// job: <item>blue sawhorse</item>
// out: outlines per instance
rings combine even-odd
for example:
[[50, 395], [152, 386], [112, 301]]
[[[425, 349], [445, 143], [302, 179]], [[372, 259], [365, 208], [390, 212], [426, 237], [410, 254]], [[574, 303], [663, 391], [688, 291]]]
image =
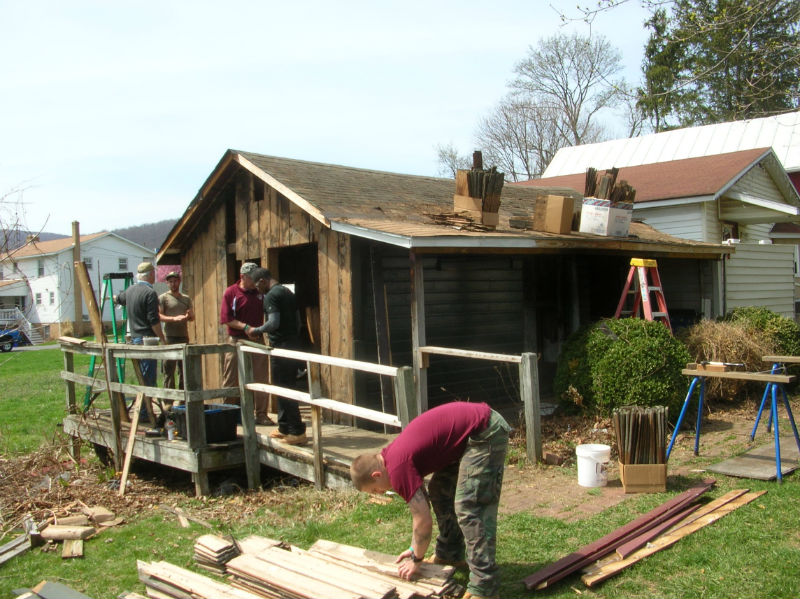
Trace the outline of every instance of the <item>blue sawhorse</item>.
[[[705, 393], [705, 379], [709, 377], [733, 379], [763, 382], [767, 384], [754, 428], [751, 434], [751, 439], [753, 438], [769, 392], [771, 392], [772, 404], [770, 419], [770, 423], [777, 413], [777, 393], [779, 385], [793, 430], [796, 442], [800, 451], [800, 439], [786, 394], [783, 385], [795, 380], [795, 375], [779, 374], [780, 364], [774, 364], [771, 373], [700, 370], [696, 364], [689, 364], [686, 369], [681, 370], [682, 374], [693, 377], [665, 455], [668, 460], [695, 388], [699, 385], [699, 401], [695, 433], [694, 455], [698, 455], [702, 413]], [[775, 422], [775, 437], [777, 476], [779, 482], [783, 482], [780, 466], [780, 449], [777, 422]], [[800, 363], [800, 357], [785, 357], [765, 356], [763, 360], [778, 362], [786, 361]], [[777, 358], [787, 358], [781, 361]]]
[[[752, 431], [750, 437], [753, 442], [768, 397], [771, 398], [770, 412], [767, 424], [767, 431], [769, 432], [771, 425], [774, 431], [776, 467], [778, 481], [782, 483], [780, 437], [777, 416], [777, 393], [779, 388], [792, 429], [797, 447], [800, 453], [800, 438], [787, 395], [783, 383], [773, 382], [767, 382]], [[793, 362], [795, 357], [787, 356], [764, 356], [763, 361], [772, 362], [771, 374], [776, 374], [784, 370], [784, 363]]]

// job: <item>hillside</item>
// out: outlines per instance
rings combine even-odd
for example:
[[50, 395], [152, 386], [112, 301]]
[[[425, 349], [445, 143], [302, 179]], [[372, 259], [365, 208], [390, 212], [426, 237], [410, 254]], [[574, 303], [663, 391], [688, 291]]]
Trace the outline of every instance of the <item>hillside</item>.
[[161, 221], [112, 230], [112, 232], [122, 237], [156, 251], [158, 250], [176, 222], [175, 218]]

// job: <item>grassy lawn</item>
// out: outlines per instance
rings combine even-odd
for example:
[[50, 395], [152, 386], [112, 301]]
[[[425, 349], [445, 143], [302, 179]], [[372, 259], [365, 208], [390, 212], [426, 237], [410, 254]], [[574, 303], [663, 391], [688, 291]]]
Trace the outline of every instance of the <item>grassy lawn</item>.
[[[526, 591], [521, 581], [539, 568], [600, 537], [677, 494], [705, 473], [671, 478], [669, 493], [633, 496], [593, 517], [573, 523], [536, 516], [535, 509], [499, 519], [498, 559], [503, 575], [502, 597], [574, 597], [584, 595], [601, 598], [658, 597], [749, 598], [800, 596], [800, 527], [798, 519], [800, 500], [800, 478], [796, 472], [785, 478], [783, 484], [717, 476], [717, 486], [705, 496], [715, 498], [737, 487], [768, 491], [765, 495], [592, 589], [586, 588], [576, 573], [544, 591]], [[211, 522], [220, 534], [231, 533], [238, 537], [255, 534], [282, 539], [307, 549], [319, 537], [394, 554], [406, 548], [410, 537], [410, 516], [404, 503], [396, 498], [386, 506], [369, 502], [368, 496], [348, 491], [317, 491], [310, 485], [274, 484], [264, 492], [197, 499], [185, 493], [173, 493], [168, 499]], [[195, 524], [187, 529], [180, 528], [175, 518], [129, 493], [125, 497], [137, 509], [124, 526], [113, 527], [85, 543], [85, 558], [62, 561], [59, 551], [44, 552], [37, 549], [0, 566], [0, 597], [12, 597], [14, 589], [32, 586], [45, 579], [59, 581], [98, 599], [129, 591], [145, 592], [137, 578], [136, 560], [163, 560], [192, 569], [192, 546], [197, 537], [209, 531]], [[5, 384], [0, 400], [0, 438], [3, 459], [32, 451], [55, 437], [64, 411], [64, 387], [58, 376], [62, 361], [59, 350], [7, 353], [0, 358], [0, 379]], [[0, 504], [0, 526], [6, 531], [8, 505]], [[459, 581], [466, 582], [465, 573], [458, 573]], [[0, 542], [14, 538], [10, 532]]]

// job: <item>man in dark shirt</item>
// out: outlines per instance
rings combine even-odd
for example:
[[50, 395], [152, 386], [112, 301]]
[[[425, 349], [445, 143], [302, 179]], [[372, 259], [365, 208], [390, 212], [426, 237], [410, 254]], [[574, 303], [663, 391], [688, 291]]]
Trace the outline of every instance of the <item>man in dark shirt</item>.
[[[266, 293], [264, 298], [263, 309], [268, 319], [263, 325], [253, 330], [257, 333], [267, 333], [271, 347], [300, 350], [298, 330], [297, 309], [295, 294], [288, 288], [278, 283], [267, 269], [259, 269], [254, 275], [257, 287]], [[297, 402], [293, 400], [278, 396], [278, 430], [270, 433], [271, 437], [279, 439], [288, 444], [299, 445], [306, 443], [306, 425], [302, 420]], [[298, 362], [290, 359], [270, 356], [272, 384], [291, 389], [296, 387]]]
[[[220, 310], [220, 324], [226, 325], [228, 336], [228, 343], [236, 344], [243, 340], [256, 338], [252, 331], [263, 323], [263, 293], [256, 287], [253, 275], [259, 268], [255, 263], [246, 262], [240, 267], [240, 280], [228, 287], [223, 294]], [[239, 387], [237, 352], [225, 353], [223, 363], [223, 387]], [[268, 395], [257, 391], [254, 395], [255, 411], [255, 424], [260, 425], [269, 425], [274, 423], [268, 418]], [[266, 377], [267, 360], [261, 356], [253, 356], [253, 372]], [[225, 403], [240, 404], [239, 396], [226, 398]]]
[[[132, 344], [143, 345], [145, 337], [150, 338], [157, 337], [161, 343], [167, 344], [160, 322], [158, 296], [153, 287], [155, 280], [155, 270], [153, 264], [149, 262], [143, 262], [137, 266], [137, 283], [120, 292], [116, 299], [117, 303], [127, 308], [127, 316]], [[155, 387], [157, 379], [157, 361], [152, 359], [144, 359], [139, 361], [141, 372], [146, 386]], [[147, 418], [146, 406], [142, 406], [140, 413], [141, 417]]]
[[[408, 503], [412, 516], [413, 533], [410, 547], [398, 556], [400, 576], [408, 580], [416, 575], [430, 543], [432, 534], [431, 504], [436, 515], [439, 531], [434, 555], [431, 559], [434, 563], [457, 564], [465, 557], [471, 573], [465, 597], [496, 597], [499, 591], [499, 574], [495, 559], [497, 514], [510, 427], [502, 417], [485, 403], [452, 402], [427, 411], [411, 421], [398, 437], [378, 454], [364, 454], [357, 457], [351, 465], [351, 477], [357, 489], [372, 493], [383, 493], [393, 489]], [[429, 474], [433, 474], [426, 493], [423, 478]]]

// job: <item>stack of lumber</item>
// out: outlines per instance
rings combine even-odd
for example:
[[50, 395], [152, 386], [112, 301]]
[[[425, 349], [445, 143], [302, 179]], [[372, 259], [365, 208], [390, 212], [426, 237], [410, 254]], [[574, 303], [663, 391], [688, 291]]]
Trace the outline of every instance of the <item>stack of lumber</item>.
[[625, 406], [614, 410], [612, 415], [616, 436], [619, 459], [622, 464], [666, 464], [667, 408], [663, 406], [642, 407], [638, 406]]
[[523, 580], [528, 589], [543, 589], [583, 568], [582, 582], [590, 587], [612, 576], [625, 568], [658, 551], [672, 545], [685, 536], [715, 521], [736, 509], [753, 501], [767, 491], [749, 493], [747, 489], [734, 490], [702, 506], [696, 500], [714, 484], [713, 478], [678, 495], [646, 514], [532, 574]]
[[473, 231], [481, 232], [494, 230], [495, 226], [486, 225], [482, 224], [481, 217], [471, 214], [470, 211], [462, 211], [458, 212], [424, 213], [424, 215], [431, 219], [435, 224], [449, 226], [458, 230]]
[[270, 547], [257, 553], [244, 553], [227, 563], [227, 568], [231, 576], [231, 584], [238, 588], [256, 593], [264, 597], [314, 598], [319, 597], [356, 599], [360, 597], [401, 598], [440, 596], [462, 590], [451, 581], [453, 567], [422, 563], [422, 577], [411, 582], [398, 578], [394, 556], [321, 540], [307, 551], [293, 546], [288, 551], [280, 547]]
[[226, 573], [225, 564], [241, 553], [235, 540], [228, 540], [216, 535], [206, 534], [198, 538], [194, 546], [194, 557], [198, 566], [221, 575]]
[[145, 584], [147, 589], [147, 596], [154, 599], [185, 598], [210, 599], [259, 599], [261, 596], [228, 585], [164, 561], [147, 563], [138, 559], [137, 564], [139, 580]]

